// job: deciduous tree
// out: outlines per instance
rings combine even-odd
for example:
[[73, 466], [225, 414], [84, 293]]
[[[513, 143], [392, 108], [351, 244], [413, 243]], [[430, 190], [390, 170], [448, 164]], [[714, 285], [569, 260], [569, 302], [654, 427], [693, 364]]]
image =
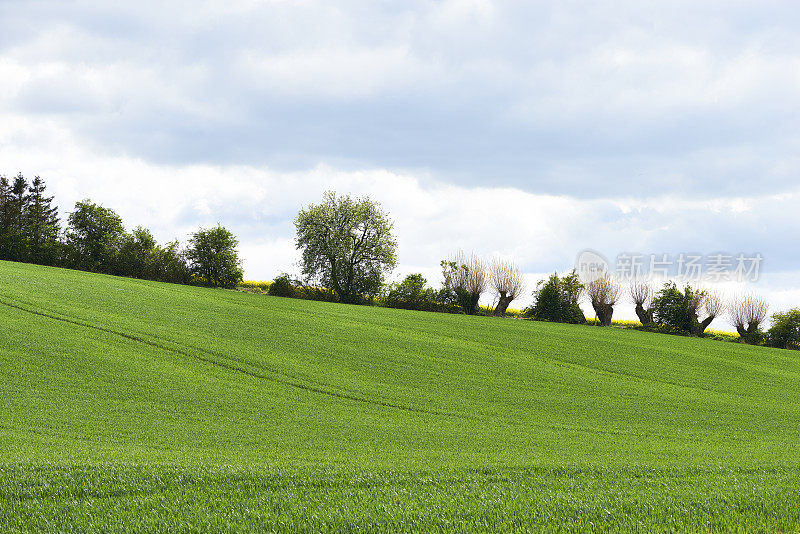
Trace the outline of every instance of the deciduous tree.
[[654, 294], [654, 290], [651, 284], [647, 281], [641, 278], [635, 278], [630, 282], [629, 291], [631, 299], [635, 305], [635, 312], [641, 323], [644, 325], [654, 322], [652, 304]]
[[[697, 334], [703, 334], [713, 320], [723, 314], [725, 310], [725, 305], [723, 300], [719, 294], [713, 291], [703, 291], [702, 294], [700, 306], [698, 306], [697, 319], [698, 323]], [[704, 315], [701, 320], [700, 312]]]
[[768, 311], [768, 305], [764, 299], [754, 295], [749, 294], [734, 298], [729, 307], [729, 312], [731, 323], [735, 326], [743, 341], [752, 344], [758, 344], [761, 340], [761, 335], [760, 326], [766, 318]]
[[357, 302], [363, 296], [370, 297], [380, 293], [384, 278], [396, 265], [396, 241], [392, 233], [393, 223], [377, 203], [365, 197], [354, 199], [347, 195], [338, 197], [334, 192], [326, 192], [322, 203], [301, 210], [294, 222], [297, 231], [296, 246], [302, 252], [301, 265], [303, 274], [309, 281], [316, 281], [335, 292], [341, 301], [349, 303]]
[[492, 261], [489, 271], [491, 286], [498, 300], [492, 315], [503, 317], [511, 302], [520, 296], [524, 288], [524, 276], [517, 266], [505, 260], [496, 259]]
[[66, 235], [66, 243], [71, 266], [80, 269], [102, 272], [110, 272], [113, 268], [114, 259], [125, 232], [121, 217], [112, 210], [93, 203], [89, 199], [76, 203], [74, 211], [68, 215], [68, 225]]
[[242, 280], [243, 272], [238, 254], [238, 239], [223, 226], [219, 225], [210, 229], [201, 229], [192, 234], [186, 254], [192, 274], [198, 277], [203, 284], [213, 287], [233, 287]]
[[773, 314], [772, 319], [772, 325], [767, 334], [770, 344], [775, 347], [787, 349], [790, 348], [800, 349], [800, 308], [796, 308], [786, 312]]
[[608, 272], [603, 275], [593, 280], [586, 285], [586, 292], [594, 309], [601, 326], [610, 326], [615, 306], [620, 296], [621, 289], [619, 284], [613, 279]]
[[488, 278], [486, 267], [483, 261], [473, 253], [468, 257], [460, 250], [451, 260], [445, 260], [441, 262], [443, 274], [445, 290], [454, 293], [457, 304], [461, 307], [465, 314], [474, 315], [477, 311], [480, 298], [487, 288]]
[[533, 305], [526, 311], [526, 315], [538, 320], [579, 324], [585, 323], [586, 319], [579, 305], [580, 300], [585, 290], [585, 285], [580, 281], [578, 273], [574, 270], [563, 277], [554, 272], [547, 280], [543, 280], [538, 283], [537, 288], [533, 295]]

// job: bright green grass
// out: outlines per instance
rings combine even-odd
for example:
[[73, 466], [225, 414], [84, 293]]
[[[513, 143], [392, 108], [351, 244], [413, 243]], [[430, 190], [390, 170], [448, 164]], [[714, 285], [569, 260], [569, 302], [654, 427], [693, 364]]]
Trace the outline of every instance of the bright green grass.
[[351, 530], [723, 530], [799, 531], [800, 522], [800, 361], [796, 352], [635, 331], [339, 305], [172, 285], [0, 262], [0, 530], [280, 530], [288, 528]]

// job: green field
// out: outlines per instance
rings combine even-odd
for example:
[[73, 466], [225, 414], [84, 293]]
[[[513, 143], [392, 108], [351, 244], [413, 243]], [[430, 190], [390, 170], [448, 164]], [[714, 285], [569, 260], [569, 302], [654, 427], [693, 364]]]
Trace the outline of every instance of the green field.
[[797, 352], [626, 330], [330, 304], [158, 283], [0, 261], [0, 531], [57, 530], [91, 531], [168, 529], [175, 531], [242, 530], [580, 530], [799, 531], [800, 527], [800, 365]]

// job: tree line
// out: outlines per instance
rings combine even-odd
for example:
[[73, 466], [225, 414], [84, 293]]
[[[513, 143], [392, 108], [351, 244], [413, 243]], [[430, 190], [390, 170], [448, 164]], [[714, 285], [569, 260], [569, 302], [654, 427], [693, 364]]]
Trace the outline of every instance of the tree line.
[[242, 280], [242, 269], [237, 250], [238, 242], [233, 234], [220, 225], [209, 229], [202, 228], [191, 234], [186, 247], [182, 247], [178, 240], [160, 245], [149, 230], [139, 226], [128, 232], [120, 216], [113, 210], [94, 203], [87, 199], [76, 203], [63, 228], [53, 196], [47, 196], [45, 181], [37, 175], [30, 183], [21, 173], [11, 180], [0, 175], [0, 260], [24, 262], [144, 279], [183, 284], [193, 284], [217, 287], [234, 287]]
[[[430, 288], [421, 273], [411, 274], [399, 283], [383, 285], [383, 277], [396, 267], [396, 242], [392, 236], [392, 222], [380, 206], [366, 198], [354, 199], [328, 192], [321, 203], [302, 210], [295, 221], [297, 233], [296, 246], [302, 253], [301, 266], [305, 281], [292, 281], [288, 275], [283, 274], [269, 290], [274, 294], [315, 298], [306, 288], [309, 283], [328, 288], [327, 300], [337, 296], [340, 302], [366, 302], [399, 308], [469, 314], [486, 313], [500, 317], [506, 314], [510, 304], [523, 294], [524, 279], [520, 270], [511, 262], [497, 259], [488, 264], [474, 254], [467, 255], [462, 252], [442, 261], [442, 288]], [[744, 295], [725, 303], [719, 294], [685, 285], [682, 289], [670, 280], [657, 290], [645, 279], [633, 279], [627, 292], [644, 330], [674, 334], [703, 336], [712, 321], [726, 313], [744, 342], [786, 348], [800, 348], [800, 308], [772, 315], [772, 328], [767, 331], [762, 330], [769, 309], [765, 300], [753, 295]], [[584, 284], [575, 272], [564, 275], [555, 274], [539, 282], [533, 293], [533, 304], [524, 311], [524, 316], [532, 319], [571, 323], [587, 323], [579, 303], [585, 299], [591, 305], [600, 326], [611, 326], [615, 308], [624, 295], [623, 288], [608, 272]], [[494, 305], [482, 311], [478, 302], [488, 290], [494, 297]]]
[[[496, 259], [488, 263], [474, 254], [457, 253], [441, 262], [442, 288], [431, 288], [420, 272], [409, 275], [399, 283], [385, 284], [385, 278], [397, 265], [397, 242], [393, 234], [393, 222], [379, 204], [367, 199], [326, 192], [321, 203], [302, 208], [294, 222], [300, 259], [301, 280], [284, 273], [268, 286], [271, 295], [356, 304], [376, 304], [390, 307], [439, 312], [506, 316], [511, 303], [522, 295], [525, 285], [522, 271], [510, 261]], [[160, 246], [148, 229], [139, 226], [128, 232], [117, 212], [86, 200], [77, 202], [62, 229], [53, 197], [47, 195], [44, 181], [37, 175], [30, 184], [21, 173], [11, 181], [0, 175], [0, 258], [166, 282], [232, 288], [243, 280], [236, 236], [220, 225], [192, 233], [185, 248], [176, 240]], [[769, 308], [763, 299], [748, 294], [725, 304], [718, 294], [668, 282], [658, 291], [645, 280], [633, 280], [627, 292], [645, 331], [702, 336], [712, 321], [726, 312], [743, 342], [800, 349], [800, 308], [772, 315], [772, 328], [763, 330]], [[601, 326], [611, 326], [614, 310], [626, 292], [608, 273], [584, 284], [575, 271], [561, 276], [556, 273], [538, 283], [533, 293], [533, 304], [522, 312], [525, 318], [568, 323], [587, 323], [579, 302], [588, 300]], [[494, 297], [494, 304], [487, 308], [479, 306], [480, 298], [489, 291]]]

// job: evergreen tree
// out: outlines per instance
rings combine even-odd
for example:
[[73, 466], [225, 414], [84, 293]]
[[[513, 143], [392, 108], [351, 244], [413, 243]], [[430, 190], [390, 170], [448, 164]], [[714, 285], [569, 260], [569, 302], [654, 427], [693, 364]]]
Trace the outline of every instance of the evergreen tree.
[[14, 180], [4, 200], [2, 218], [4, 254], [3, 259], [15, 261], [25, 261], [27, 254], [27, 245], [25, 237], [25, 219], [28, 197], [28, 184], [21, 172]]
[[55, 262], [57, 253], [59, 228], [58, 209], [52, 204], [54, 196], [44, 196], [46, 187], [43, 180], [37, 175], [30, 186], [27, 204], [27, 213], [25, 229], [25, 235], [28, 246], [28, 260], [34, 263], [51, 265]]
[[11, 217], [11, 186], [6, 176], [2, 175], [0, 178], [0, 259], [5, 260], [10, 259], [11, 250], [10, 241]]

